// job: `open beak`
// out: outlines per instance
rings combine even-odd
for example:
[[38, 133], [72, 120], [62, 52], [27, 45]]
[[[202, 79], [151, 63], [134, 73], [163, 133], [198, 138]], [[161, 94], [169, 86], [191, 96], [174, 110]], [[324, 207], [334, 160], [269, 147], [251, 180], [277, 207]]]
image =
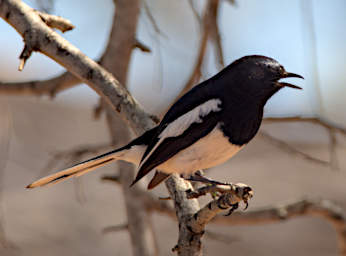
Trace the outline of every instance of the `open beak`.
[[[304, 77], [300, 75], [293, 73], [286, 72], [280, 77], [283, 78], [290, 78], [294, 77], [304, 79]], [[301, 87], [285, 82], [279, 82], [279, 85], [283, 87], [288, 87], [296, 89], [302, 89]]]

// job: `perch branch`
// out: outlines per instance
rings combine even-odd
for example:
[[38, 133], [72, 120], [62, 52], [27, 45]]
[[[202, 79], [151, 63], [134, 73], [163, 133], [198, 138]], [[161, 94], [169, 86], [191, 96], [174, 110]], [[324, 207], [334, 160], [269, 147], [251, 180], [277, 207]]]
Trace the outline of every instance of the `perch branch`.
[[220, 197], [210, 202], [193, 215], [188, 224], [192, 231], [196, 233], [202, 232], [207, 224], [219, 213], [225, 210], [230, 208], [229, 215], [237, 208], [239, 203], [243, 201], [247, 204], [249, 199], [253, 196], [253, 192], [251, 188], [245, 184], [237, 183], [239, 184], [220, 185], [216, 185], [208, 186], [200, 188], [196, 191], [190, 191], [186, 194], [188, 198], [194, 198], [198, 197], [207, 193], [221, 193]]
[[[303, 216], [309, 216], [321, 218], [332, 224], [337, 233], [340, 255], [346, 256], [346, 217], [341, 208], [333, 202], [328, 200], [315, 200], [303, 199], [305, 200], [300, 200], [290, 203], [270, 206], [263, 208], [245, 211], [241, 212], [237, 211], [230, 216], [216, 215], [209, 223], [223, 226], [228, 225], [232, 226], [241, 225], [261, 225], [271, 223], [276, 223]], [[167, 204], [161, 204], [168, 202], [158, 200], [153, 197], [146, 197], [152, 210], [173, 218], [175, 218], [174, 210]], [[201, 211], [209, 205], [208, 203], [207, 206], [201, 209]]]

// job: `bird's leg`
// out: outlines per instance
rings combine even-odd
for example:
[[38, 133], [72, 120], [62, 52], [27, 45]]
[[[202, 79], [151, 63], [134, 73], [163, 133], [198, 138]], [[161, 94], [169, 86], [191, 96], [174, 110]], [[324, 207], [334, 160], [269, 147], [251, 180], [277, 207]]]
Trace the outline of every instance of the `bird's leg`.
[[184, 179], [195, 182], [199, 182], [211, 185], [229, 185], [226, 183], [221, 182], [213, 180], [212, 180], [202, 175], [201, 171], [198, 171], [188, 177]]

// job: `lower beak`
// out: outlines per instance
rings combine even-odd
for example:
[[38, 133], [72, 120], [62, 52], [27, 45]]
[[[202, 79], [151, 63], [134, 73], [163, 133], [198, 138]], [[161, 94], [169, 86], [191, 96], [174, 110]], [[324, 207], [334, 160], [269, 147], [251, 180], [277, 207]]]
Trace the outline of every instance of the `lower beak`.
[[[283, 76], [281, 77], [284, 78], [292, 78], [292, 77], [304, 79], [304, 77], [300, 75], [293, 73], [285, 72]], [[301, 87], [285, 82], [279, 82], [280, 86], [284, 87], [288, 87], [296, 89], [302, 89]]]

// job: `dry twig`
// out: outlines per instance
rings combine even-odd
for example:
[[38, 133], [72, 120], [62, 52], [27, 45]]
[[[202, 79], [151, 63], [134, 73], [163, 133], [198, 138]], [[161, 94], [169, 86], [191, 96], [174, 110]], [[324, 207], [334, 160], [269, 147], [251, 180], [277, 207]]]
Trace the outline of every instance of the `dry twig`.
[[314, 157], [310, 155], [300, 151], [292, 147], [292, 146], [285, 142], [272, 136], [265, 132], [260, 132], [268, 141], [277, 146], [281, 149], [289, 153], [292, 153], [305, 159], [309, 161], [331, 167], [331, 169], [338, 169], [338, 161], [336, 151], [337, 143], [336, 136], [336, 132], [346, 136], [346, 129], [334, 123], [329, 122], [321, 118], [317, 117], [306, 117], [294, 116], [292, 117], [285, 117], [265, 118], [264, 121], [266, 123], [291, 122], [309, 123], [320, 126], [326, 129], [329, 135], [329, 161], [325, 161]]

